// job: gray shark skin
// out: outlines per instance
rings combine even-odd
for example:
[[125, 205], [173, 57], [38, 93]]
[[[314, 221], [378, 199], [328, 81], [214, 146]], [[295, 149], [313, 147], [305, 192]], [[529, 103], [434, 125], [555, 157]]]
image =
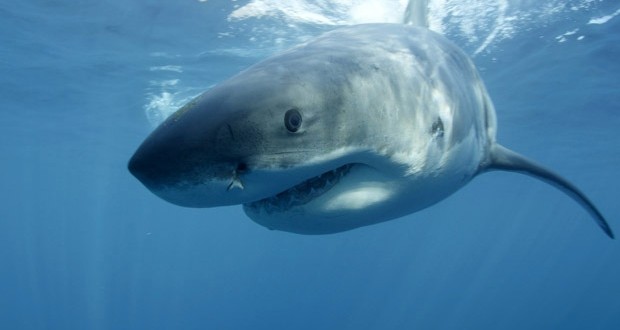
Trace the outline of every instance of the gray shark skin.
[[608, 236], [613, 238], [613, 232], [602, 215], [583, 193], [565, 179], [496, 143], [496, 121], [494, 107], [472, 61], [462, 50], [442, 36], [425, 28], [399, 24], [364, 24], [340, 28], [258, 63], [202, 94], [172, 115], [144, 141], [129, 162], [129, 170], [153, 193], [174, 204], [190, 207], [211, 207], [240, 204], [251, 219], [267, 228], [303, 234], [324, 234], [340, 232], [401, 217], [428, 207], [446, 198], [481, 173], [493, 170], [520, 172], [537, 178], [556, 186], [582, 205]]

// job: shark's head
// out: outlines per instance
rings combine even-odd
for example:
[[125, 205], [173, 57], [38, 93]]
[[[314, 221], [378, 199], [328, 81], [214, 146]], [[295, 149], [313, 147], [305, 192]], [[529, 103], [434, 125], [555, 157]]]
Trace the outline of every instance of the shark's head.
[[[390, 193], [385, 186], [386, 179], [396, 171], [404, 170], [397, 164], [389, 164], [369, 146], [369, 140], [376, 138], [369, 129], [368, 119], [357, 117], [357, 111], [347, 111], [354, 96], [347, 94], [347, 71], [340, 75], [321, 71], [333, 70], [333, 66], [307, 62], [308, 56], [301, 58], [285, 55], [263, 62], [209, 90], [180, 109], [159, 126], [141, 145], [129, 162], [129, 170], [151, 191], [165, 200], [178, 205], [190, 207], [210, 207], [241, 204], [252, 219], [269, 227], [280, 228], [269, 223], [270, 219], [297, 217], [301, 219], [315, 217], [326, 218], [348, 214], [351, 208], [363, 213], [367, 205], [389, 198]], [[357, 68], [338, 65], [339, 70], [353, 70]], [[336, 77], [326, 82], [324, 76]], [[355, 178], [363, 173], [364, 181]]]

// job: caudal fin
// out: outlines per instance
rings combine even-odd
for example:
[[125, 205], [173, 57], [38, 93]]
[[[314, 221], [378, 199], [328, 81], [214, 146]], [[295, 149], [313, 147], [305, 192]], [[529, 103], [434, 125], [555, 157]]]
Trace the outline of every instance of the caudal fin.
[[499, 170], [516, 172], [528, 175], [537, 178], [550, 184], [561, 190], [568, 195], [586, 209], [596, 222], [609, 237], [613, 239], [614, 235], [610, 227], [604, 217], [587, 197], [587, 196], [571, 183], [562, 177], [519, 154], [508, 149], [498, 144], [491, 146], [489, 161], [481, 169], [481, 171]]

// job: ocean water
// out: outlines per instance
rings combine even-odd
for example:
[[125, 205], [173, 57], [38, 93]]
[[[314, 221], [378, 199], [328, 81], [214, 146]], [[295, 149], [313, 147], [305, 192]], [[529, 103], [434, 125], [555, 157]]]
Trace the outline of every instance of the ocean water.
[[[620, 242], [608, 239], [580, 207], [556, 189], [525, 176], [495, 172], [480, 176], [453, 196], [431, 208], [397, 220], [334, 235], [305, 236], [267, 230], [246, 218], [240, 207], [189, 209], [168, 204], [147, 191], [125, 168], [129, 157], [154, 126], [189, 98], [264, 57], [340, 25], [370, 22], [399, 22], [407, 1], [282, 0], [218, 1], [25, 0], [0, 2], [0, 329], [620, 329]], [[620, 4], [614, 0], [533, 1], [433, 0], [430, 7], [431, 28], [448, 36], [472, 55], [495, 103], [499, 124], [498, 141], [558, 171], [584, 190], [606, 216], [616, 233], [620, 233]]]

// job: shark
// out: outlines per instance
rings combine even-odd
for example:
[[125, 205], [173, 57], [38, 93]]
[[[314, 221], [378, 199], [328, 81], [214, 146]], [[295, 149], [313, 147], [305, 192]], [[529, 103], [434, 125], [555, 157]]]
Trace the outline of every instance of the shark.
[[563, 177], [498, 143], [496, 139], [497, 123], [494, 105], [471, 58], [456, 45], [443, 36], [428, 29], [427, 8], [418, 1], [411, 1], [408, 8], [417, 10], [407, 18], [412, 24], [378, 23], [340, 27], [264, 60], [231, 77], [193, 99], [170, 116], [147, 137], [130, 159], [128, 169], [143, 185], [162, 199], [181, 206], [203, 208], [240, 204], [250, 219], [270, 229], [303, 234], [331, 234], [399, 218], [431, 206], [443, 200], [481, 174], [491, 171], [506, 171], [522, 173], [549, 183], [579, 203], [608, 237], [615, 237], [603, 215], [583, 192]]

